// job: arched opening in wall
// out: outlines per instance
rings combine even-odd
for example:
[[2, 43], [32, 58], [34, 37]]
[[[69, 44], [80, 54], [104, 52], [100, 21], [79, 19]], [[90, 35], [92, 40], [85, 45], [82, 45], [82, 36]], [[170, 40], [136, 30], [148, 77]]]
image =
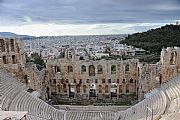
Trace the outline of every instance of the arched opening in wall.
[[53, 79], [53, 84], [56, 84], [56, 79]]
[[50, 85], [52, 85], [52, 80], [50, 78]]
[[69, 95], [70, 98], [74, 98], [75, 94], [75, 86], [73, 85], [69, 85], [70, 88]]
[[46, 88], [48, 100], [50, 97], [50, 91], [49, 87]]
[[127, 80], [123, 79], [122, 83], [126, 83], [126, 81]]
[[105, 85], [105, 93], [108, 93], [109, 91], [109, 86], [107, 85]]
[[111, 74], [116, 74], [116, 65], [112, 65], [111, 68]]
[[79, 93], [80, 93], [80, 87], [81, 89], [80, 85], [76, 85], [76, 92]]
[[140, 68], [138, 66], [138, 76], [140, 76]]
[[6, 64], [7, 64], [7, 61], [6, 56], [3, 56], [3, 63]]
[[122, 85], [119, 85], [119, 93], [122, 93]]
[[9, 54], [9, 42], [7, 40], [6, 45], [6, 50]]
[[95, 83], [98, 83], [98, 79], [95, 79]]
[[67, 78], [66, 80], [62, 78], [61, 80], [60, 78], [60, 82], [61, 84], [65, 84], [68, 80]]
[[97, 70], [98, 74], [102, 74], [103, 72], [103, 70], [102, 65], [98, 65], [97, 68]]
[[63, 93], [63, 86], [64, 85], [60, 84], [60, 93]]
[[95, 83], [91, 83], [93, 84], [90, 84], [90, 90], [89, 97], [96, 97], [96, 87]]
[[117, 84], [116, 83], [112, 83], [111, 86], [111, 91], [110, 89], [111, 93], [111, 97], [117, 97]]
[[76, 79], [73, 79], [74, 83], [76, 83]]
[[105, 79], [102, 79], [102, 83], [105, 83]]
[[61, 87], [62, 86], [58, 85], [57, 86], [58, 93], [61, 93]]
[[129, 73], [130, 68], [129, 64], [126, 64], [125, 69], [125, 74]]
[[65, 51], [64, 51], [60, 53], [59, 58], [64, 58], [65, 56]]
[[20, 53], [20, 47], [17, 43], [15, 44], [16, 46], [17, 53]]
[[129, 92], [130, 87], [128, 83], [126, 86], [126, 93], [130, 93]]
[[174, 63], [174, 53], [171, 53], [170, 60], [170, 64], [173, 65]]
[[81, 72], [82, 74], [86, 72], [86, 67], [87, 66], [83, 65], [81, 67]]
[[119, 79], [117, 79], [117, 83], [119, 83]]
[[79, 82], [79, 84], [82, 84], [82, 79], [80, 79]]
[[15, 51], [14, 48], [14, 39], [10, 39], [10, 41], [11, 51]]
[[159, 83], [162, 84], [162, 74], [159, 74]]
[[84, 60], [84, 58], [85, 57], [81, 56], [80, 55], [79, 60]]
[[60, 66], [55, 67], [57, 68], [57, 72], [61, 72], [60, 67]]
[[16, 64], [16, 56], [14, 55], [12, 55], [12, 63], [15, 64]]
[[95, 69], [94, 65], [90, 65], [89, 68], [89, 76], [95, 76]]
[[108, 79], [108, 83], [111, 83], [111, 79]]
[[73, 71], [73, 67], [69, 65], [68, 68], [68, 73], [72, 73]]
[[27, 85], [28, 83], [28, 75], [24, 75], [25, 84]]
[[0, 39], [0, 52], [5, 52], [5, 43], [3, 39]]
[[83, 93], [85, 94], [87, 92], [86, 89], [86, 85], [83, 85]]
[[131, 83], [133, 83], [133, 79], [131, 77], [130, 82]]
[[57, 71], [57, 66], [54, 66], [54, 70], [56, 74]]
[[71, 51], [68, 51], [68, 58], [72, 59], [70, 58], [72, 58], [72, 54]]
[[99, 93], [102, 93], [102, 85], [99, 85]]
[[65, 92], [67, 92], [67, 88], [66, 84], [63, 84], [63, 92], [67, 93]]
[[66, 79], [66, 83], [69, 83], [69, 81], [70, 80]]
[[136, 96], [137, 100], [139, 97], [139, 93], [138, 95], [139, 91], [139, 88], [137, 86]]
[[174, 55], [174, 64], [178, 63], [177, 62], [177, 52], [175, 50]]

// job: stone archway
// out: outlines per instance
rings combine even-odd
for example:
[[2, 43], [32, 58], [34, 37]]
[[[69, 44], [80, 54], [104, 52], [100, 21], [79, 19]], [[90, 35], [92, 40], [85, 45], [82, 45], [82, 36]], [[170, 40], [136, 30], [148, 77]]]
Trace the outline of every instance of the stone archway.
[[14, 55], [12, 55], [12, 64], [16, 64], [16, 56]]
[[107, 85], [105, 85], [105, 93], [108, 93], [109, 91], [109, 86]]
[[110, 90], [111, 92], [111, 97], [117, 97], [117, 84], [116, 83], [112, 83], [111, 86]]
[[46, 88], [47, 98], [49, 99], [51, 96], [49, 87]]
[[87, 66], [83, 65], [81, 67], [81, 74], [85, 73], [86, 71], [86, 67]]
[[90, 65], [89, 68], [89, 76], [95, 76], [95, 69], [94, 65]]
[[91, 83], [90, 86], [90, 90], [89, 97], [96, 97], [96, 84], [95, 83]]
[[103, 70], [102, 65], [98, 65], [97, 68], [97, 72], [98, 74], [102, 74], [103, 72]]
[[122, 85], [119, 85], [119, 93], [122, 93]]

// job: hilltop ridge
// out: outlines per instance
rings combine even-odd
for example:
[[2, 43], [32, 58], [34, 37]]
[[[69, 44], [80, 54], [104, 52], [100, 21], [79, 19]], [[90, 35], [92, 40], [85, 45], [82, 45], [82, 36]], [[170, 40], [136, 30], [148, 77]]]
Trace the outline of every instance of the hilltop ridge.
[[152, 52], [150, 53], [155, 53], [159, 54], [161, 51], [163, 47], [176, 46], [180, 47], [180, 25], [167, 25], [156, 29], [152, 29], [145, 32], [132, 34], [133, 35], [128, 35], [125, 39], [125, 40], [120, 41], [120, 43], [134, 46], [140, 48], [142, 48], [146, 50]]

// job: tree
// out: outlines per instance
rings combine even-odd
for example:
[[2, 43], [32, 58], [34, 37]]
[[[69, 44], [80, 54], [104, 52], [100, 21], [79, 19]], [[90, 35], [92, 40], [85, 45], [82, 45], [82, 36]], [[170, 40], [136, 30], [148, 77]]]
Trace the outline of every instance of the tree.
[[39, 53], [32, 53], [30, 58], [28, 57], [26, 58], [26, 62], [34, 62], [32, 63], [36, 64], [38, 70], [41, 70], [46, 67], [46, 64], [45, 64], [43, 59], [37, 54]]

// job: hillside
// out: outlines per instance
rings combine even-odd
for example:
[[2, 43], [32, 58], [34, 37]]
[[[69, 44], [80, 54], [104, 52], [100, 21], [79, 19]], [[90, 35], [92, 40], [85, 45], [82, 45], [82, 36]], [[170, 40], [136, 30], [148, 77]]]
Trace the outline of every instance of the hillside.
[[19, 36], [17, 34], [9, 32], [0, 32], [0, 36], [6, 37], [15, 36]]
[[20, 38], [24, 40], [25, 39], [29, 39], [35, 37], [33, 36], [25, 35], [21, 35], [10, 32], [0, 32], [0, 37], [7, 37], [7, 38], [11, 37]]
[[137, 33], [130, 35], [127, 36], [125, 40], [121, 41], [120, 42], [120, 43], [134, 46], [140, 48], [142, 48], [146, 50], [152, 52], [150, 53], [155, 53], [159, 54], [161, 51], [163, 47], [174, 46], [179, 46], [180, 48], [180, 25], [168, 25], [164, 26], [160, 27], [162, 28], [152, 29], [146, 32], [141, 33]]

